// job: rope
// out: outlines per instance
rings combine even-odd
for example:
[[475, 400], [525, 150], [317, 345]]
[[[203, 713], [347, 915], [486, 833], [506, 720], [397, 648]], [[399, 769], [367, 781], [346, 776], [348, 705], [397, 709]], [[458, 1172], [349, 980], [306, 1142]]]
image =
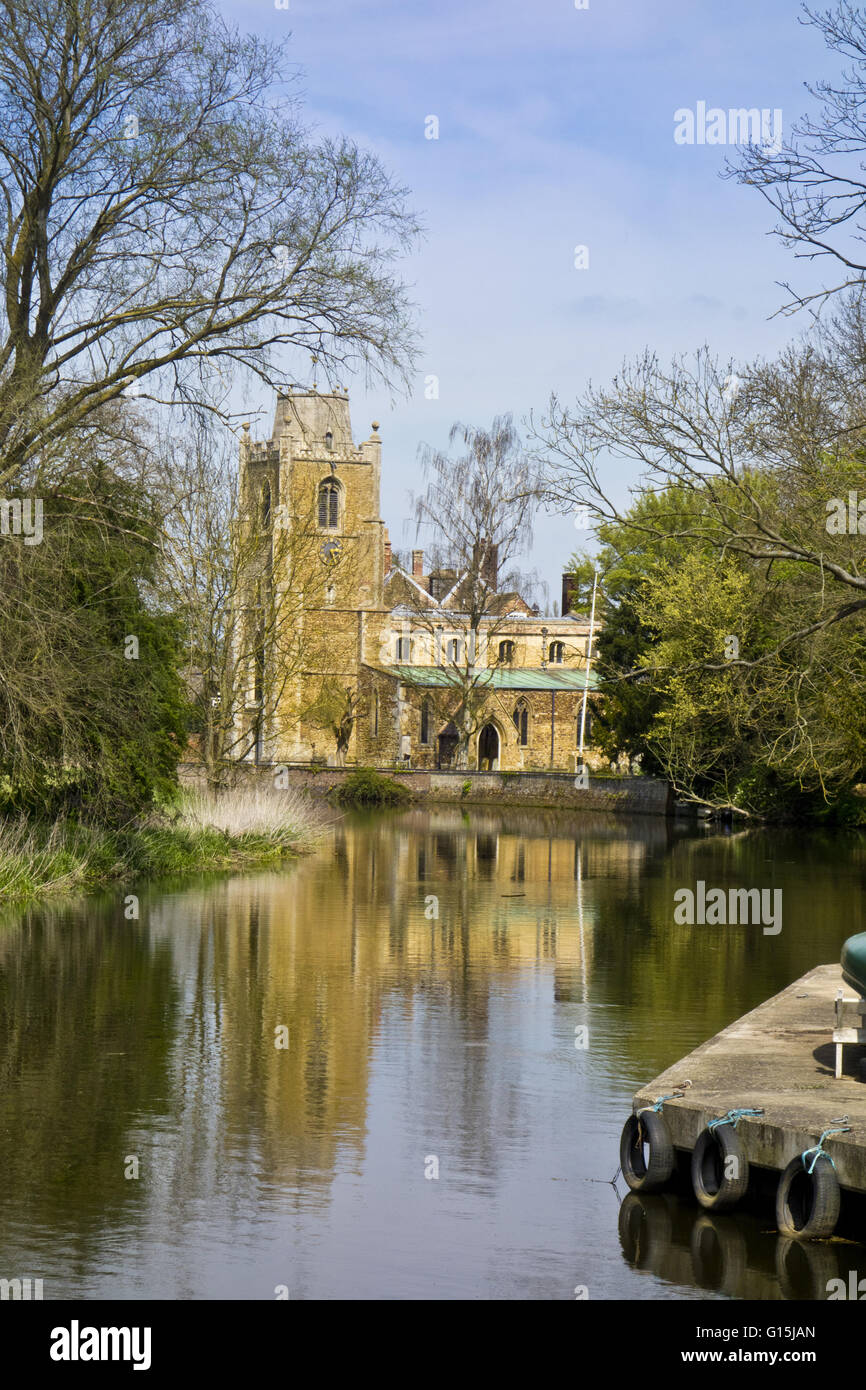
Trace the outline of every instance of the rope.
[[741, 1119], [745, 1117], [762, 1116], [765, 1112], [763, 1108], [753, 1108], [743, 1107], [729, 1110], [726, 1115], [709, 1121], [706, 1127], [711, 1133], [718, 1126], [729, 1123], [736, 1129]]
[[643, 1107], [636, 1112], [636, 1118], [648, 1111], [653, 1111], [659, 1113], [662, 1111], [664, 1103], [669, 1100], [683, 1097], [683, 1092], [680, 1090], [658, 1098], [654, 1104], [650, 1106]]
[[829, 1161], [835, 1172], [836, 1166], [834, 1160], [823, 1148], [825, 1139], [831, 1135], [851, 1131], [851, 1126], [847, 1124], [848, 1116], [844, 1115], [836, 1126], [824, 1130], [819, 1139], [818, 1144], [804, 1151], [801, 1156], [802, 1161], [805, 1168], [808, 1155], [814, 1153], [814, 1157], [807, 1170], [809, 1175], [812, 1175], [819, 1157], [823, 1156]]

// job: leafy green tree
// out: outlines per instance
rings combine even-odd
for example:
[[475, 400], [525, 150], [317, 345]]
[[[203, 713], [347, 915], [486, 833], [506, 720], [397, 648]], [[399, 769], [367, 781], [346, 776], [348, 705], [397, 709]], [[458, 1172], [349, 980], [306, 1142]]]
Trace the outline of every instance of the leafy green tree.
[[[594, 739], [610, 757], [641, 755], [644, 767], [669, 778], [681, 797], [749, 815], [861, 818], [862, 802], [852, 794], [866, 767], [866, 720], [862, 695], [866, 684], [866, 629], [857, 612], [832, 625], [821, 621], [822, 592], [812, 569], [784, 556], [760, 565], [734, 550], [727, 554], [701, 535], [701, 528], [712, 525], [713, 511], [730, 503], [719, 483], [711, 496], [677, 486], [639, 494], [624, 521], [599, 527], [602, 548], [595, 562], [575, 556], [574, 571], [585, 583], [594, 562], [603, 577], [598, 669], [604, 680], [602, 692], [594, 698]], [[769, 472], [752, 484], [765, 509], [785, 513], [791, 526], [814, 511], [817, 500], [805, 483], [798, 492], [783, 492], [779, 475]]]
[[862, 780], [866, 756], [866, 719], [862, 692], [866, 689], [866, 633], [859, 623], [820, 629], [794, 642], [786, 640], [796, 613], [812, 600], [797, 566], [778, 566], [768, 572], [745, 565], [739, 558], [689, 552], [676, 565], [664, 561], [647, 580], [637, 606], [639, 615], [654, 625], [655, 639], [640, 661], [652, 673], [660, 698], [647, 738], [660, 767], [684, 796], [748, 814], [860, 817], [862, 804], [851, 797], [851, 788]]
[[641, 758], [643, 769], [654, 774], [663, 770], [648, 739], [662, 697], [642, 663], [652, 649], [656, 631], [651, 612], [640, 602], [647, 582], [664, 556], [683, 555], [683, 546], [647, 533], [646, 525], [658, 524], [663, 516], [668, 524], [683, 523], [696, 509], [693, 499], [684, 491], [672, 487], [664, 494], [647, 493], [639, 496], [624, 522], [602, 524], [597, 531], [601, 546], [598, 556], [574, 555], [570, 568], [578, 593], [572, 605], [589, 614], [594, 574], [600, 576], [595, 608], [600, 630], [595, 645], [597, 656], [596, 672], [604, 689], [589, 700], [593, 721], [593, 742], [612, 760]]
[[180, 676], [180, 634], [175, 619], [159, 607], [156, 594], [158, 552], [152, 505], [140, 483], [123, 475], [99, 456], [40, 476], [33, 484], [43, 510], [41, 543], [27, 545], [24, 535], [7, 534], [0, 541], [0, 805], [50, 815], [71, 810], [88, 817], [119, 821], [174, 793], [177, 762], [185, 747], [188, 709]]

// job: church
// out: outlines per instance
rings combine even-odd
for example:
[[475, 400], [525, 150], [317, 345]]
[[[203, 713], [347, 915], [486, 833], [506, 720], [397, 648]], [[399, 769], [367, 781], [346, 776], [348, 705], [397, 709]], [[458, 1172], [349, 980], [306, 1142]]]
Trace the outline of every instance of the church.
[[[254, 519], [261, 546], [258, 584], [268, 584], [275, 610], [290, 614], [291, 645], [261, 641], [238, 716], [256, 736], [249, 740], [250, 758], [263, 762], [492, 771], [553, 770], [572, 773], [583, 763], [596, 763], [591, 746], [591, 712], [583, 691], [596, 685], [590, 659], [590, 620], [568, 612], [570, 587], [564, 575], [562, 616], [543, 616], [516, 592], [499, 592], [496, 544], [490, 540], [472, 571], [426, 565], [422, 549], [411, 551], [411, 564], [397, 564], [380, 510], [382, 443], [376, 421], [366, 441], [354, 443], [347, 392], [298, 388], [278, 397], [271, 439], [256, 443], [245, 424], [240, 449], [239, 489], [246, 515]], [[483, 612], [468, 620], [467, 585], [484, 586]]]

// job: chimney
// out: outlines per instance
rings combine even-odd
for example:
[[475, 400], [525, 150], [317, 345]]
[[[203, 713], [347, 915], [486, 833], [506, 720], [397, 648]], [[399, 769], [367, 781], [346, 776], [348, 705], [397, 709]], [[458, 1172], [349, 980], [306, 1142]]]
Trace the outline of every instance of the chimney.
[[412, 575], [414, 579], [419, 580], [423, 578], [423, 550], [412, 550]]
[[563, 573], [562, 579], [561, 615], [564, 617], [573, 611], [573, 601], [578, 592], [578, 585], [576, 576], [571, 573]]
[[384, 574], [386, 575], [390, 572], [392, 565], [392, 550], [388, 528], [383, 528], [384, 542]]
[[495, 592], [498, 584], [498, 545], [489, 540], [485, 539], [475, 543], [473, 565], [477, 565], [478, 572], [482, 580]]

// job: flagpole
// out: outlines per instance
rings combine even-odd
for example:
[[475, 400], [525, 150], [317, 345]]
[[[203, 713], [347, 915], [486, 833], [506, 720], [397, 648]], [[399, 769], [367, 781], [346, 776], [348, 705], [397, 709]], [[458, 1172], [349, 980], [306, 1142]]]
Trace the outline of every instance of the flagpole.
[[579, 749], [579, 765], [583, 767], [583, 759], [588, 687], [592, 658], [596, 601], [597, 579], [597, 570], [594, 566], [594, 577], [591, 608], [590, 625], [585, 673], [585, 681], [582, 704]]

